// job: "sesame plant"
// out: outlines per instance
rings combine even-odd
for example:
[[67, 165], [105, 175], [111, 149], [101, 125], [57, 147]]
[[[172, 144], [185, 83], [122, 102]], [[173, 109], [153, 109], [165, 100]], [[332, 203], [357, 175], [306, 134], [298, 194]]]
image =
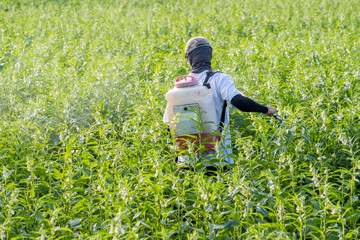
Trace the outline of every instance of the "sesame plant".
[[[360, 34], [360, 3], [355, 0], [342, 1], [336, 0], [317, 1], [313, 0], [205, 1], [121, 0], [92, 1], [86, 0], [0, 1], [0, 239], [284, 239], [360, 239], [359, 177], [360, 169]], [[230, 74], [240, 91], [258, 102], [275, 106], [285, 123], [274, 139], [269, 140], [279, 127], [278, 120], [255, 113], [245, 113], [231, 108], [231, 131], [235, 163], [228, 173], [220, 170], [216, 176], [207, 176], [201, 164], [190, 171], [180, 171], [175, 161], [176, 154], [162, 119], [166, 104], [165, 93], [173, 87], [177, 76], [187, 74], [189, 70], [183, 51], [186, 41], [197, 35], [207, 37], [214, 47], [212, 69]]]

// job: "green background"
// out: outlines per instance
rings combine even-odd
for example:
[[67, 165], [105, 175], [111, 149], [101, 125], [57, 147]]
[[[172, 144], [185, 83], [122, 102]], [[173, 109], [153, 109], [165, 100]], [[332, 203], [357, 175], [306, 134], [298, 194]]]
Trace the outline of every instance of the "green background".
[[[360, 7], [360, 1], [266, 1], [183, 1], [8, 1], [0, 1], [0, 171], [0, 237], [4, 239], [17, 238], [50, 238], [189, 239], [310, 239], [355, 239], [360, 237], [359, 182], [360, 159], [359, 155]], [[176, 77], [188, 73], [189, 68], [184, 58], [183, 50], [188, 39], [199, 35], [207, 37], [213, 46], [213, 69], [230, 75], [241, 92], [260, 103], [274, 105], [286, 123], [273, 142], [266, 146], [280, 123], [260, 114], [231, 111], [231, 127], [236, 162], [233, 169], [214, 178], [204, 177], [201, 167], [191, 172], [177, 172], [174, 160], [175, 153], [169, 148], [162, 118], [166, 103], [164, 95], [171, 88]]]

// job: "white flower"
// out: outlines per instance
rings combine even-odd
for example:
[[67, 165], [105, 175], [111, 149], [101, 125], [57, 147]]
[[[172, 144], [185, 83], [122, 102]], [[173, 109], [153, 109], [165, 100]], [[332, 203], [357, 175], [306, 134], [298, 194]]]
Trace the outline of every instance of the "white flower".
[[347, 143], [347, 142], [346, 138], [340, 135], [338, 139], [342, 142], [343, 145], [346, 145]]
[[316, 187], [318, 187], [319, 183], [318, 184], [318, 180], [316, 176], [313, 176], [312, 180], [315, 184]]
[[10, 172], [7, 171], [6, 167], [4, 167], [3, 170], [3, 176], [5, 179], [9, 177], [10, 176]]
[[337, 118], [339, 119], [337, 120], [340, 120], [345, 116], [341, 113], [340, 113]]

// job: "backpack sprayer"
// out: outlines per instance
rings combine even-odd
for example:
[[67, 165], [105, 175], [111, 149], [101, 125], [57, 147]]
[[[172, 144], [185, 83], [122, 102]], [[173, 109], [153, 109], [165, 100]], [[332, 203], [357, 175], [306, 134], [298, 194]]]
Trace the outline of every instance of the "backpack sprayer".
[[[214, 136], [218, 130], [216, 110], [212, 94], [210, 89], [203, 85], [199, 85], [198, 80], [191, 76], [181, 76], [176, 79], [174, 88], [167, 92], [165, 97], [168, 102], [166, 109], [167, 118], [170, 122], [169, 126], [175, 133], [176, 141], [180, 149], [187, 149], [191, 145], [195, 146], [196, 152], [201, 141], [205, 148], [204, 152], [208, 152], [214, 150], [216, 146], [216, 142], [220, 140], [220, 136]], [[198, 122], [202, 122], [202, 127], [200, 130]]]
[[[195, 145], [195, 151], [200, 142], [202, 142], [205, 148], [204, 152], [208, 152], [214, 150], [217, 142], [221, 140], [219, 135], [215, 136], [219, 129], [217, 122], [216, 110], [212, 95], [210, 88], [206, 84], [200, 85], [199, 84], [198, 80], [191, 76], [181, 76], [176, 79], [174, 88], [167, 92], [165, 97], [168, 102], [166, 109], [167, 117], [170, 123], [169, 126], [175, 133], [176, 141], [180, 149], [185, 149], [189, 148], [189, 145]], [[267, 145], [268, 147], [284, 124], [284, 120], [277, 115], [273, 115], [274, 118], [281, 122], [281, 125], [271, 138]], [[202, 123], [204, 128], [200, 129], [196, 120]], [[177, 120], [177, 115], [182, 116]]]

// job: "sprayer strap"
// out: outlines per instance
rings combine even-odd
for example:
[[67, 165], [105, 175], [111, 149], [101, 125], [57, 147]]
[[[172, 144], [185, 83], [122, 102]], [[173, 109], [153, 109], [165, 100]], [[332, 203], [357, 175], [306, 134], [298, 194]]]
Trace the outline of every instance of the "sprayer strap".
[[212, 71], [208, 71], [207, 73], [206, 71], [206, 75], [207, 75], [205, 80], [203, 84], [203, 86], [205, 86], [209, 89], [211, 88], [210, 83], [209, 85], [208, 81], [212, 75], [213, 76], [216, 72], [217, 73], [221, 71], [214, 72]]
[[223, 109], [221, 115], [220, 123], [219, 126], [222, 131], [224, 127], [225, 117], [227, 105], [227, 101], [225, 100], [224, 99]]
[[[220, 129], [223, 129], [224, 127], [225, 117], [227, 105], [227, 101], [225, 100], [224, 99], [223, 109], [221, 115], [221, 117], [219, 125]], [[205, 80], [203, 84], [203, 86], [205, 86], [209, 89], [211, 88], [210, 83], [209, 85], [208, 81], [215, 73], [219, 73], [220, 71], [215, 72], [211, 71], [207, 71], [209, 72], [206, 72], [206, 76], [207, 75]]]

